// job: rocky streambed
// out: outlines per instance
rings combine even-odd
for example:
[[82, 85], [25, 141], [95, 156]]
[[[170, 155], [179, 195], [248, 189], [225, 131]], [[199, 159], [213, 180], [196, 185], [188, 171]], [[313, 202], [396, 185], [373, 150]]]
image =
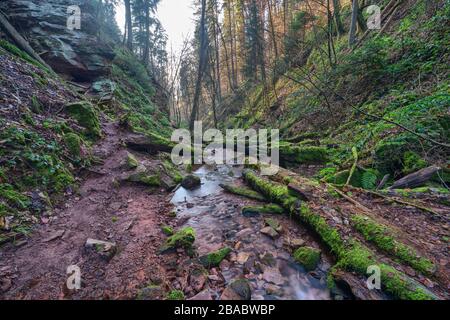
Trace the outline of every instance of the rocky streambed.
[[[242, 167], [225, 165], [213, 166], [204, 165], [194, 173], [201, 178], [201, 186], [191, 191], [181, 188], [176, 191], [172, 199], [177, 216], [178, 228], [191, 227], [196, 231], [195, 249], [200, 257], [227, 247], [232, 250], [219, 265], [207, 270], [207, 274], [190, 275], [185, 287], [180, 279], [175, 280], [175, 287], [183, 289], [188, 298], [199, 299], [216, 299], [289, 300], [316, 300], [331, 299], [332, 296], [326, 285], [326, 274], [332, 263], [331, 258], [322, 253], [318, 267], [308, 271], [293, 259], [293, 251], [304, 246], [320, 249], [319, 245], [307, 230], [285, 215], [279, 214], [264, 214], [256, 212], [242, 212], [244, 207], [265, 204], [225, 192], [220, 184], [241, 184]], [[270, 230], [275, 222], [278, 232], [272, 234]], [[190, 260], [183, 262], [186, 266], [190, 264]]]

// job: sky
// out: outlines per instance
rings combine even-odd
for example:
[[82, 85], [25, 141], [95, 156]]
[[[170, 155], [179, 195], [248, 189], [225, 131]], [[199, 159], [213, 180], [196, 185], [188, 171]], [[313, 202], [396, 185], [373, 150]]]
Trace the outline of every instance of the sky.
[[[170, 52], [171, 44], [175, 52], [179, 52], [182, 48], [183, 42], [185, 37], [192, 36], [194, 29], [193, 15], [194, 11], [192, 4], [193, 0], [161, 0], [158, 9], [157, 15], [167, 33], [169, 39], [167, 50]], [[116, 8], [116, 19], [120, 28], [123, 33], [125, 21], [125, 11], [123, 3]]]

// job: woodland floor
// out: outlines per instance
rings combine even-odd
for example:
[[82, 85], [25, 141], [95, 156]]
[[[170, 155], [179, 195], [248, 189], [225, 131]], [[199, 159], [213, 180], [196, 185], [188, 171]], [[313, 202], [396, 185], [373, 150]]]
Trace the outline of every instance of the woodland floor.
[[[55, 209], [51, 217], [44, 219], [26, 241], [4, 246], [0, 252], [0, 299], [135, 299], [140, 290], [151, 283], [161, 284], [164, 293], [154, 298], [163, 299], [169, 290], [180, 289], [190, 298], [201, 292], [208, 298], [218, 299], [226, 286], [233, 280], [244, 277], [250, 281], [253, 299], [330, 299], [330, 293], [326, 286], [326, 274], [334, 261], [310, 231], [287, 216], [273, 216], [284, 228], [281, 238], [274, 240], [260, 233], [266, 216], [245, 217], [240, 213], [243, 206], [257, 204], [257, 202], [226, 193], [216, 186], [224, 181], [241, 184], [239, 168], [201, 168], [196, 172], [202, 177], [202, 190], [175, 201], [176, 218], [170, 215], [174, 208], [170, 201], [174, 195], [162, 190], [151, 190], [147, 187], [129, 184], [118, 186], [115, 182], [125, 171], [123, 164], [127, 151], [122, 142], [128, 135], [114, 122], [103, 127], [106, 138], [94, 147], [94, 153], [104, 160], [103, 164], [86, 172], [78, 192], [70, 197], [64, 205]], [[363, 209], [343, 198], [331, 197], [324, 187], [318, 187], [313, 192], [311, 207], [334, 221], [335, 225], [354, 237], [363, 240], [348, 224], [349, 214], [366, 214], [396, 230], [398, 238], [435, 263], [439, 270], [431, 277], [425, 277], [373, 248], [380, 261], [391, 264], [445, 300], [449, 288], [448, 243], [442, 239], [448, 236], [448, 214], [446, 207], [434, 202], [432, 198], [423, 200], [423, 204], [437, 212], [437, 217], [415, 207], [395, 204], [382, 198], [378, 198], [354, 189], [351, 197], [367, 208]], [[199, 267], [183, 250], [163, 255], [158, 254], [158, 249], [166, 238], [160, 229], [164, 224], [177, 228], [191, 225], [197, 232], [196, 249], [200, 255], [228, 246], [234, 250], [217, 268], [210, 269], [208, 274], [199, 275], [192, 271]], [[322, 261], [317, 270], [309, 273], [295, 265], [291, 257], [292, 249], [289, 244], [291, 239], [301, 239], [306, 245], [323, 249]], [[85, 241], [90, 238], [118, 243], [118, 252], [109, 262], [85, 249]], [[66, 288], [67, 268], [70, 264], [81, 267], [82, 290], [70, 291]], [[364, 279], [350, 273], [345, 276], [348, 283], [355, 285], [354, 292], [361, 290], [359, 297], [378, 299], [386, 298], [379, 292], [366, 293], [363, 287]], [[153, 161], [149, 155], [138, 154], [138, 160]]]

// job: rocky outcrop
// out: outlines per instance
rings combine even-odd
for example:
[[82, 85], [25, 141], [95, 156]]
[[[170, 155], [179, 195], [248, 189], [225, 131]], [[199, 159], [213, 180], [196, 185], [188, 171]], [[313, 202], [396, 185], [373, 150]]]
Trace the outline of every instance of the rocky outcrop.
[[[41, 58], [57, 72], [64, 75], [70, 80], [82, 82], [90, 82], [108, 72], [110, 63], [114, 57], [114, 53], [111, 47], [99, 40], [98, 33], [99, 27], [96, 21], [98, 10], [96, 2], [89, 0], [49, 0], [44, 2], [39, 0], [9, 0], [0, 2], [0, 8], [7, 16], [9, 21], [29, 42], [32, 48], [39, 54]], [[68, 7], [77, 4], [81, 10], [81, 30], [70, 30], [67, 26], [67, 20], [70, 15], [67, 11]]]

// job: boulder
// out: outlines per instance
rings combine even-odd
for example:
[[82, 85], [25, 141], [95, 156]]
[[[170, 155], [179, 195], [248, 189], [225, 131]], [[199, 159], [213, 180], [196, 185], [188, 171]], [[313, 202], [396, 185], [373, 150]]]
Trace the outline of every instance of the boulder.
[[186, 227], [177, 232], [172, 236], [168, 238], [159, 251], [161, 253], [165, 253], [174, 249], [183, 248], [187, 250], [191, 249], [193, 244], [195, 241], [196, 235], [194, 229], [190, 227]]
[[202, 265], [207, 268], [218, 267], [223, 260], [230, 254], [232, 250], [227, 247], [200, 257], [199, 260]]
[[273, 228], [269, 226], [260, 230], [261, 233], [273, 239], [277, 239], [280, 236], [278, 232]]
[[298, 263], [302, 265], [307, 271], [312, 271], [316, 269], [320, 261], [321, 255], [321, 251], [317, 249], [309, 247], [303, 247], [294, 252], [294, 260]]
[[137, 300], [159, 300], [163, 298], [165, 294], [164, 290], [159, 286], [152, 285], [145, 288], [139, 291], [137, 298]]
[[192, 190], [201, 186], [201, 179], [197, 176], [193, 175], [189, 175], [185, 177], [181, 183], [181, 186], [186, 189], [188, 190]]
[[240, 279], [232, 282], [223, 292], [221, 296], [220, 300], [230, 300], [234, 301], [239, 300], [251, 300], [251, 288], [247, 279]]
[[[50, 0], [46, 1], [36, 0], [10, 0], [0, 2], [0, 8], [8, 17], [11, 24], [19, 30], [24, 37], [28, 39], [32, 48], [40, 54], [41, 58], [57, 72], [65, 75], [70, 80], [81, 82], [91, 82], [98, 77], [108, 74], [110, 69], [109, 65], [115, 56], [114, 52], [111, 46], [101, 40], [99, 36], [99, 26], [97, 22], [97, 17], [99, 8], [95, 2], [90, 0]], [[81, 12], [81, 30], [71, 30], [67, 27], [68, 13], [68, 6], [79, 5]]]

